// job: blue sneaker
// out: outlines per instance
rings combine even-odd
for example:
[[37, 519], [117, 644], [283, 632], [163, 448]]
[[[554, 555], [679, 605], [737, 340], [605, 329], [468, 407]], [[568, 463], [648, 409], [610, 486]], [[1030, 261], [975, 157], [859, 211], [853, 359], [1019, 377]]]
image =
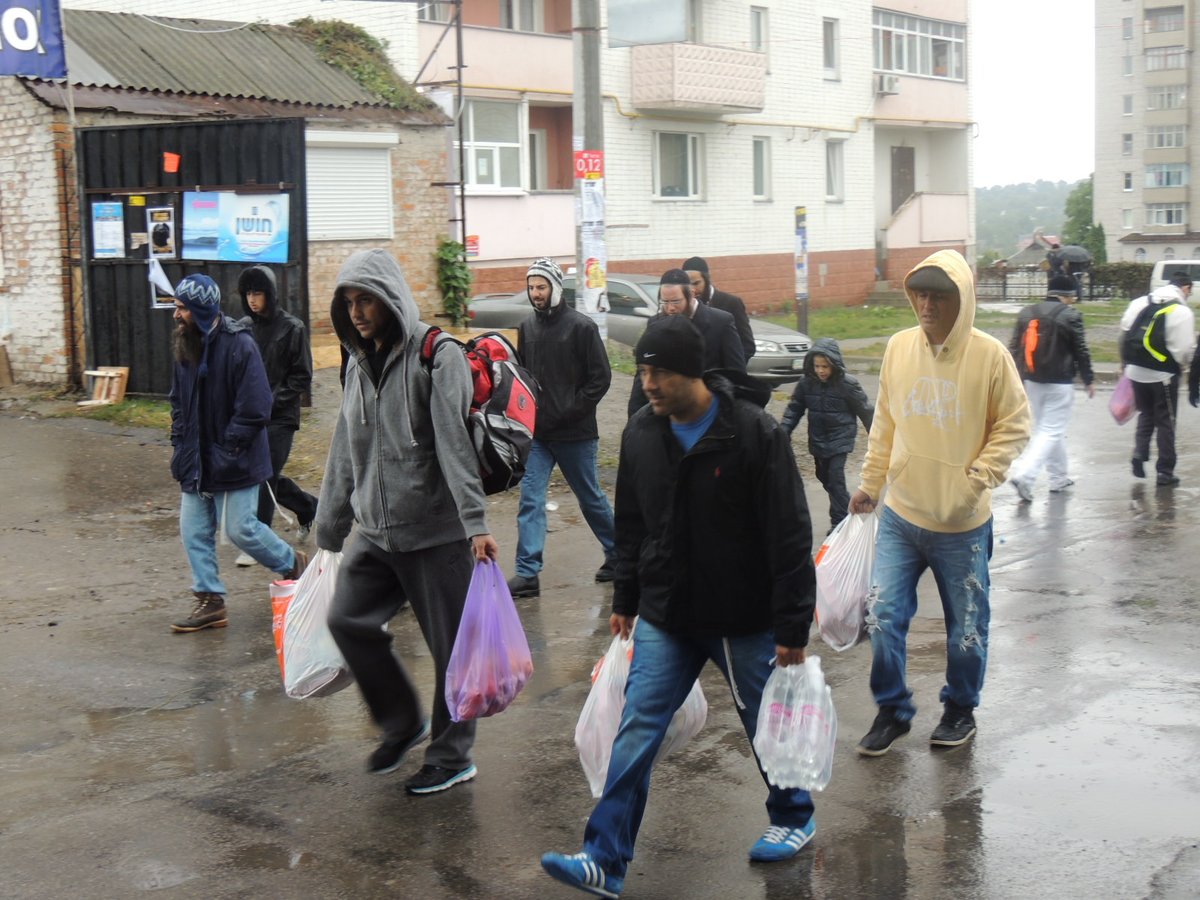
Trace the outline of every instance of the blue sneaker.
[[811, 841], [815, 833], [815, 821], [811, 819], [802, 827], [770, 826], [763, 835], [752, 847], [749, 854], [750, 860], [768, 862], [785, 860], [794, 856]]
[[563, 883], [594, 895], [607, 898], [618, 898], [623, 887], [623, 878], [607, 874], [586, 851], [571, 856], [555, 853], [545, 853], [541, 859], [541, 865], [550, 876]]

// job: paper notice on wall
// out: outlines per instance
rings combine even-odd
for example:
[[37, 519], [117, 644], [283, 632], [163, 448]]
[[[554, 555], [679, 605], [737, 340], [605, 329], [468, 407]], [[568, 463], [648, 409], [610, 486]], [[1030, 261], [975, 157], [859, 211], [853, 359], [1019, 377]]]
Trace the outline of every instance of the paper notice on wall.
[[123, 203], [108, 201], [92, 202], [92, 257], [98, 259], [123, 258], [125, 254], [125, 235]]

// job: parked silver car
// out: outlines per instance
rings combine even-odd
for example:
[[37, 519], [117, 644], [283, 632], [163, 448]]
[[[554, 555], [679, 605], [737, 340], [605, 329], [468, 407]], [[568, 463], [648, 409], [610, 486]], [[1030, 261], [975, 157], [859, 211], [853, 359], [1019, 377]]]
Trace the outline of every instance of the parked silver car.
[[[633, 347], [650, 319], [658, 313], [658, 276], [608, 273], [608, 296], [610, 308], [606, 319], [609, 339]], [[782, 384], [800, 379], [805, 357], [811, 345], [811, 339], [803, 333], [762, 320], [750, 318], [757, 351], [748, 364], [748, 373], [772, 384]], [[472, 328], [516, 328], [532, 311], [525, 291], [514, 294], [490, 294], [477, 296], [468, 304]], [[575, 306], [575, 275], [567, 275], [564, 280], [563, 301]]]

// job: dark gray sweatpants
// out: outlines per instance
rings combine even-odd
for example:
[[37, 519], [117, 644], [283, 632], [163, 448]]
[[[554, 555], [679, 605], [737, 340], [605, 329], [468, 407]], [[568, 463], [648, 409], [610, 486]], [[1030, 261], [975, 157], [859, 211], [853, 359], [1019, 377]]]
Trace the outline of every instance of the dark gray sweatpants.
[[436, 681], [431, 719], [431, 742], [425, 753], [425, 764], [457, 770], [470, 765], [476, 722], [451, 723], [445, 697], [445, 676], [471, 578], [473, 562], [469, 541], [464, 540], [416, 551], [389, 553], [357, 534], [347, 543], [327, 624], [355, 679], [372, 715], [386, 737], [402, 737], [413, 733], [424, 718], [420, 700], [411, 678], [391, 648], [392, 636], [382, 629], [407, 603], [411, 606], [434, 661]]

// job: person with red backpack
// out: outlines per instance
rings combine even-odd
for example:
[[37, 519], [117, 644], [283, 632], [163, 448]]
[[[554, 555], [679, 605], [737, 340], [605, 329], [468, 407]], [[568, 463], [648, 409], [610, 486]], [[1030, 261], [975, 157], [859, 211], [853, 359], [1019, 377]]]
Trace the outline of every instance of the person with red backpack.
[[1177, 461], [1175, 435], [1180, 375], [1190, 356], [1194, 342], [1194, 315], [1186, 302], [1192, 288], [1192, 281], [1185, 271], [1172, 274], [1168, 284], [1132, 301], [1121, 318], [1122, 335], [1120, 346], [1123, 373], [1132, 383], [1138, 415], [1131, 469], [1136, 478], [1145, 478], [1145, 463], [1149, 460], [1151, 436], [1157, 434], [1156, 482], [1158, 486], [1172, 487], [1181, 481], [1173, 472]]
[[596, 323], [563, 300], [563, 272], [554, 260], [540, 257], [531, 264], [526, 276], [527, 292], [533, 311], [519, 326], [517, 351], [523, 363], [539, 384], [538, 406], [534, 439], [521, 483], [515, 575], [507, 582], [513, 598], [539, 596], [547, 523], [545, 507], [551, 473], [556, 464], [579, 501], [584, 518], [603, 548], [604, 562], [595, 575], [596, 582], [612, 582], [615, 544], [612, 506], [599, 485], [597, 472], [598, 432], [596, 409], [611, 384], [611, 367]]
[[[357, 526], [341, 563], [328, 620], [330, 630], [383, 736], [367, 763], [368, 772], [385, 775], [398, 769], [407, 753], [429, 737], [422, 767], [405, 782], [407, 793], [421, 795], [441, 791], [474, 778], [474, 720], [452, 723], [445, 696], [446, 672], [462, 615], [475, 560], [496, 559], [499, 549], [487, 526], [479, 462], [469, 435], [468, 417], [475, 389], [470, 368], [463, 352], [439, 352], [428, 362], [422, 359], [423, 342], [431, 326], [424, 324], [399, 264], [384, 250], [374, 249], [351, 254], [339, 272], [329, 316], [347, 355], [343, 400], [329, 452], [318, 506], [315, 533], [318, 548], [340, 552], [353, 526]], [[392, 637], [383, 627], [406, 605], [411, 606], [434, 661], [435, 680], [431, 719], [426, 717], [412, 679], [391, 648]]]
[[1073, 401], [1073, 382], [1077, 373], [1082, 380], [1089, 398], [1095, 397], [1094, 375], [1082, 317], [1072, 306], [1076, 299], [1076, 283], [1070, 275], [1058, 274], [1050, 277], [1046, 300], [1021, 310], [1009, 346], [1028, 397], [1034, 425], [1031, 441], [1010, 469], [1009, 480], [1024, 502], [1033, 500], [1033, 486], [1041, 469], [1046, 468], [1050, 492], [1061, 492], [1074, 483], [1067, 473], [1066, 433]]

